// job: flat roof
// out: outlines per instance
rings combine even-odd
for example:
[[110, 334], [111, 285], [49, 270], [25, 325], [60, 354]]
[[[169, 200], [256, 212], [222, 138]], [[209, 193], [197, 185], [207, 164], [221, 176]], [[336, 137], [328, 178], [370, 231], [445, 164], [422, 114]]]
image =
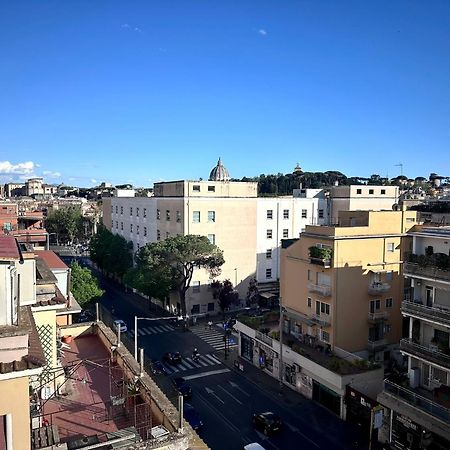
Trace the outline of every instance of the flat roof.
[[0, 260], [20, 259], [20, 255], [16, 240], [13, 236], [0, 236]]

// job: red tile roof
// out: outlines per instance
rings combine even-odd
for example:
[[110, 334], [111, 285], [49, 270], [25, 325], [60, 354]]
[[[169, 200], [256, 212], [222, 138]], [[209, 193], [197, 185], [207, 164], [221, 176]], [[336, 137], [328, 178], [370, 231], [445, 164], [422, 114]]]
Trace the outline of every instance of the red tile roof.
[[47, 266], [51, 269], [68, 269], [68, 267], [59, 257], [55, 252], [46, 250], [42, 250], [44, 251], [38, 251], [37, 250], [36, 255], [42, 258]]
[[12, 236], [0, 236], [0, 259], [6, 260], [11, 259], [19, 259], [20, 256], [17, 244], [15, 238]]

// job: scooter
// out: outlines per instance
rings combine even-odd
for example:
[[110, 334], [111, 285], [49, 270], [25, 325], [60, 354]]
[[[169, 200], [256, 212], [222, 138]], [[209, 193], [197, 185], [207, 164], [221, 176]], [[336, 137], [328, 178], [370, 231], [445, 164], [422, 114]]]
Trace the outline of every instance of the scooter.
[[193, 353], [192, 356], [192, 360], [195, 362], [197, 362], [199, 359], [200, 354], [198, 353]]

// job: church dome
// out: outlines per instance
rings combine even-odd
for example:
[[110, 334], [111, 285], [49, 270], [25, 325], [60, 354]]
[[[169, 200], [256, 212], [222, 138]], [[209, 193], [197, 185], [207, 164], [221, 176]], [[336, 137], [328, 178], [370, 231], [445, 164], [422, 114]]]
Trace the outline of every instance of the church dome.
[[229, 173], [228, 171], [223, 165], [220, 158], [219, 159], [216, 166], [211, 170], [209, 177], [209, 181], [229, 181], [230, 179]]

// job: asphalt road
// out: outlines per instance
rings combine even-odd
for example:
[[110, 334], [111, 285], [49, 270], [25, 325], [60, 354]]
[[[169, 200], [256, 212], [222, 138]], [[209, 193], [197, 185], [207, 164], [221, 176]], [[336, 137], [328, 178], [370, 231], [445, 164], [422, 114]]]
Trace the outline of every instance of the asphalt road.
[[[368, 448], [366, 444], [355, 445], [356, 441], [363, 442], [358, 429], [350, 424], [343, 421], [320, 405], [285, 387], [280, 392], [276, 380], [264, 373], [255, 373], [258, 369], [248, 366], [255, 376], [250, 377], [248, 372], [241, 373], [224, 363], [223, 352], [217, 350], [195, 334], [195, 326], [189, 331], [183, 331], [164, 320], [152, 321], [139, 320], [138, 346], [144, 348], [146, 356], [152, 359], [160, 359], [166, 351], [179, 351], [183, 357], [183, 367], [166, 365], [170, 371], [177, 370], [169, 375], [155, 375], [155, 379], [169, 398], [176, 404], [176, 393], [169, 378], [176, 376], [188, 377], [193, 390], [193, 396], [189, 401], [198, 411], [205, 426], [199, 433], [212, 450], [227, 450], [242, 449], [247, 443], [258, 442], [268, 450], [300, 449], [304, 450]], [[101, 277], [101, 284], [105, 292], [100, 301], [107, 310], [114, 309], [114, 318], [122, 318], [127, 324], [129, 329], [127, 333], [130, 343], [134, 337], [134, 316], [158, 316], [161, 312], [149, 309], [149, 302], [132, 293], [124, 291], [123, 287], [112, 281]], [[251, 420], [252, 413], [272, 411], [280, 415], [285, 425], [278, 435], [268, 437], [253, 428]], [[195, 346], [202, 356], [202, 363], [195, 366], [190, 358]], [[207, 329], [206, 324], [198, 324], [198, 328]], [[215, 326], [214, 333], [221, 333], [220, 328]], [[88, 263], [87, 258], [82, 258], [82, 263]]]

